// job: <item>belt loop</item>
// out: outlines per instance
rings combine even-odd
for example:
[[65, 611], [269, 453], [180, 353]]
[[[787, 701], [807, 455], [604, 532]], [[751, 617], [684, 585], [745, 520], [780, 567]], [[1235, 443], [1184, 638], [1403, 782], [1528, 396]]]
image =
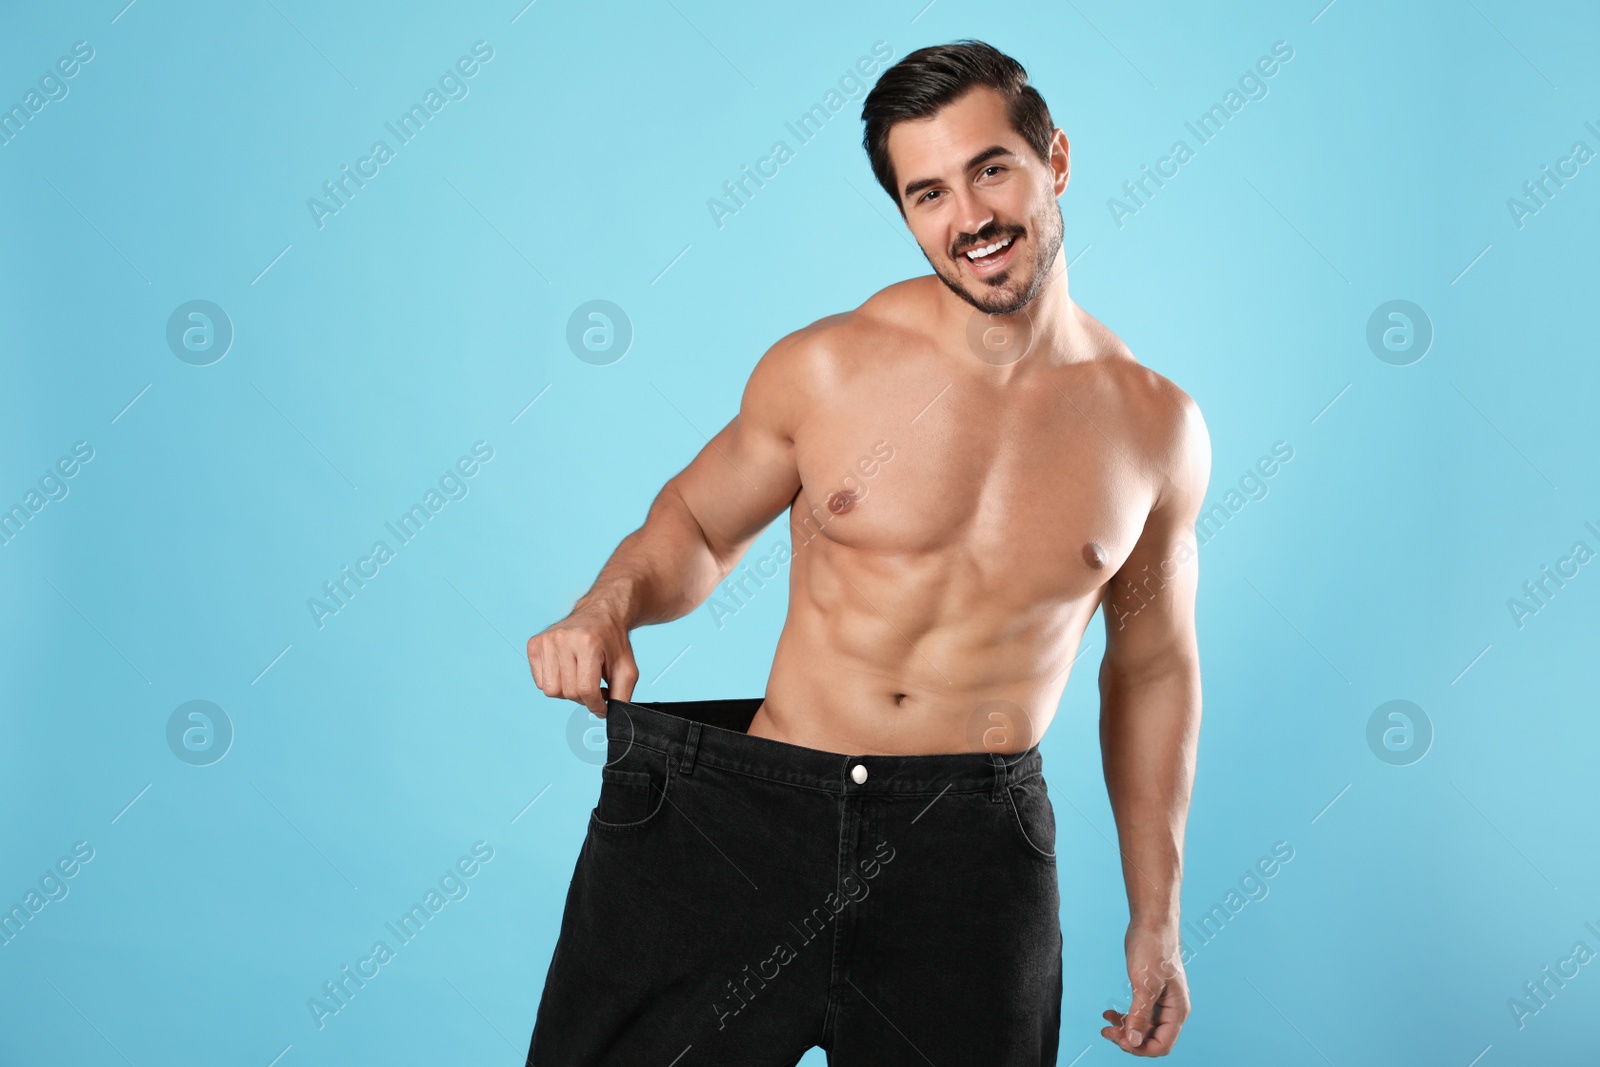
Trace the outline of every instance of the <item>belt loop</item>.
[[691, 775], [695, 764], [698, 745], [703, 725], [698, 721], [691, 721], [687, 730], [683, 753], [680, 759], [679, 774]]
[[1008, 768], [1006, 762], [999, 753], [989, 752], [994, 773], [994, 780], [992, 794], [992, 800], [998, 802], [1004, 800], [1007, 788], [1008, 778]]

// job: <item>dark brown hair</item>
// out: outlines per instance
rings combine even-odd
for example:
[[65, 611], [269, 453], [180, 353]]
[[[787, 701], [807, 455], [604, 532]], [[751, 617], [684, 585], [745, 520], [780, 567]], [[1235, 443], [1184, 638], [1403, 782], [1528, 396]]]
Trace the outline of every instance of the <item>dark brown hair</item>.
[[984, 42], [966, 38], [952, 43], [922, 48], [912, 52], [884, 72], [865, 99], [862, 114], [865, 125], [863, 141], [875, 177], [904, 215], [887, 146], [889, 130], [900, 121], [927, 118], [974, 87], [987, 86], [1005, 96], [1010, 124], [1041, 160], [1048, 161], [1049, 146], [1055, 127], [1044, 99], [1028, 82], [1027, 72], [1017, 61]]

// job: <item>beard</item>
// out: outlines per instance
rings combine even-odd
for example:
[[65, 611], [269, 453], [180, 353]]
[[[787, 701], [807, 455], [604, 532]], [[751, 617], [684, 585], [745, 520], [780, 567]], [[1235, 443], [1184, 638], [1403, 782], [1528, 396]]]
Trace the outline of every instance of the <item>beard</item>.
[[[1059, 202], [1053, 201], [1044, 213], [1034, 241], [1030, 241], [1032, 256], [991, 277], [979, 280], [980, 289], [969, 289], [957, 274], [949, 273], [923, 251], [937, 277], [950, 291], [976, 309], [992, 315], [1011, 314], [1021, 310], [1031, 303], [1048, 279], [1050, 270], [1063, 244], [1064, 224]], [[970, 247], [980, 247], [1011, 235], [1023, 235], [1014, 228], [992, 224], [973, 236]]]

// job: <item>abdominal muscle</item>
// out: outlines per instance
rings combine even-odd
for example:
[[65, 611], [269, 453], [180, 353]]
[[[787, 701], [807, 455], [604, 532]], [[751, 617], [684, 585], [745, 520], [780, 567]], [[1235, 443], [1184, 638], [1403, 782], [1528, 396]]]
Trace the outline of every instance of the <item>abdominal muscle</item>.
[[[790, 610], [779, 640], [764, 699], [747, 733], [833, 753], [900, 755], [975, 752], [1020, 753], [1039, 741], [1053, 718], [1083, 632], [1097, 602], [1093, 596], [1067, 603], [1014, 603], [1003, 595], [968, 596], [937, 567], [884, 568], [880, 561], [846, 560], [856, 554], [817, 537], [816, 544], [827, 548], [805, 560], [810, 544], [795, 555]], [[823, 588], [826, 604], [811, 594]], [[812, 567], [829, 573], [807, 575]]]

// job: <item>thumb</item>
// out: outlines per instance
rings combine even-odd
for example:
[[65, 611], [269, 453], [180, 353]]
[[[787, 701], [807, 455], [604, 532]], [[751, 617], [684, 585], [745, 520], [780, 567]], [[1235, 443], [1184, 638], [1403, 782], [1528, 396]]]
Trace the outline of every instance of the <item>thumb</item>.
[[631, 699], [639, 674], [638, 668], [629, 644], [624, 640], [623, 644], [607, 662], [605, 675], [611, 695], [617, 699], [627, 701]]
[[1153, 1026], [1152, 1019], [1154, 1008], [1162, 982], [1155, 976], [1147, 971], [1143, 976], [1133, 981], [1133, 996], [1130, 1008], [1123, 1021], [1123, 1027], [1132, 1046], [1137, 1047], [1141, 1045]]

